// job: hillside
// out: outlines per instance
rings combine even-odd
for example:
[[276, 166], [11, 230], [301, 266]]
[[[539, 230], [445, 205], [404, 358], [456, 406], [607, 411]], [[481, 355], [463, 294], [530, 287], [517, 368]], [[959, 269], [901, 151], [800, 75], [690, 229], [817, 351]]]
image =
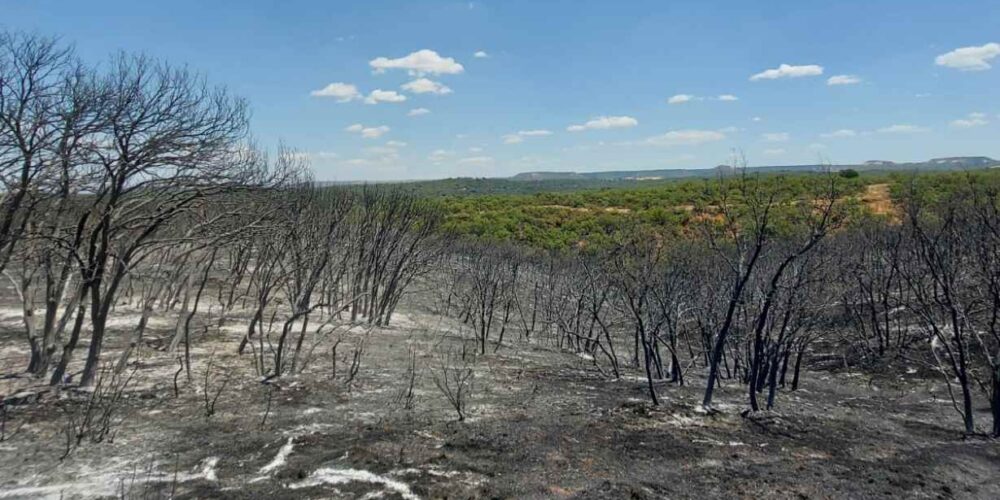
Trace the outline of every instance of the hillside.
[[[732, 167], [722, 165], [712, 168], [692, 169], [627, 170], [595, 172], [523, 172], [510, 177], [484, 177], [480, 178], [464, 177], [422, 181], [384, 183], [401, 185], [415, 194], [426, 197], [499, 195], [532, 195], [546, 193], [565, 193], [585, 190], [647, 188], [665, 186], [682, 180], [715, 179], [719, 174], [732, 172]], [[985, 156], [939, 158], [921, 162], [898, 162], [874, 160], [859, 164], [821, 165], [779, 165], [751, 167], [749, 171], [767, 174], [806, 174], [820, 172], [828, 168], [839, 171], [850, 169], [870, 175], [897, 172], [926, 172], [980, 169], [1000, 166], [1000, 161]], [[318, 185], [331, 186], [346, 184], [325, 182]], [[361, 183], [345, 183], [355, 185]]]
[[[937, 158], [922, 162], [910, 162], [898, 163], [890, 161], [874, 160], [858, 164], [823, 165], [819, 164], [805, 165], [778, 165], [749, 167], [750, 171], [771, 173], [788, 172], [815, 172], [830, 168], [834, 170], [853, 169], [859, 171], [935, 171], [958, 170], [974, 168], [986, 168], [1000, 165], [1000, 161], [983, 156], [957, 157]], [[587, 172], [525, 172], [514, 175], [510, 179], [520, 181], [578, 180], [604, 180], [637, 181], [714, 177], [721, 171], [730, 171], [732, 167], [721, 165], [714, 168], [690, 169], [625, 170], [617, 171]]]

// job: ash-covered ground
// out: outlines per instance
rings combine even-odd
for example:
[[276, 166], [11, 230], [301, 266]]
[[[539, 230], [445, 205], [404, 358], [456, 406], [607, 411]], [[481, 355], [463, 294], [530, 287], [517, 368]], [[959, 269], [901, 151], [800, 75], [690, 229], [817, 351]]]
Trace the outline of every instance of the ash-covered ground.
[[[220, 328], [211, 317], [192, 339], [190, 380], [175, 354], [164, 351], [162, 339], [170, 334], [176, 318], [154, 317], [143, 343], [125, 373], [134, 375], [110, 415], [107, 435], [100, 442], [67, 440], [84, 416], [88, 392], [70, 388], [54, 393], [43, 382], [21, 375], [28, 356], [17, 309], [5, 309], [0, 317], [0, 391], [8, 400], [0, 458], [0, 498], [754, 498], [1000, 498], [1000, 442], [983, 438], [963, 438], [956, 415], [939, 376], [901, 366], [871, 374], [813, 361], [808, 367], [799, 390], [779, 392], [776, 411], [740, 416], [747, 404], [742, 385], [731, 382], [716, 392], [720, 413], [709, 415], [699, 409], [704, 380], [699, 369], [690, 369], [684, 386], [659, 382], [660, 406], [651, 406], [641, 370], [630, 369], [617, 381], [594, 367], [593, 360], [542, 341], [507, 337], [499, 349], [480, 356], [457, 322], [414, 306], [397, 314], [388, 328], [330, 322], [327, 334], [307, 336], [310, 358], [298, 360], [300, 373], [264, 382], [254, 369], [254, 350], [236, 354], [248, 319], [236, 313]], [[104, 359], [113, 363], [138, 317], [138, 310], [118, 309]], [[441, 387], [445, 377], [468, 374], [463, 422]]]

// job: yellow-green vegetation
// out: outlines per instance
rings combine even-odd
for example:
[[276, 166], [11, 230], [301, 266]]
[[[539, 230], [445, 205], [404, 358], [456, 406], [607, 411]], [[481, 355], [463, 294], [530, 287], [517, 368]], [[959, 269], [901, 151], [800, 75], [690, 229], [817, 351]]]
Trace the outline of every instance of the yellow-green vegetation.
[[[694, 179], [677, 181], [649, 187], [612, 188], [559, 192], [547, 192], [528, 195], [511, 194], [470, 196], [448, 195], [437, 198], [446, 216], [444, 229], [452, 233], [495, 241], [510, 241], [547, 249], [563, 249], [576, 246], [603, 247], [613, 242], [623, 229], [638, 226], [651, 235], [675, 236], [684, 234], [693, 222], [709, 217], [717, 208], [724, 190], [735, 186], [731, 179]], [[893, 200], [913, 178], [914, 174], [878, 173], [858, 175], [835, 175], [836, 188], [845, 203], [856, 205], [855, 209], [884, 216], [893, 214]], [[830, 177], [819, 174], [775, 174], [759, 176], [761, 189], [773, 191], [777, 200], [789, 206], [829, 187]], [[965, 172], [915, 174], [919, 183], [946, 190], [965, 175], [976, 175], [992, 179], [1000, 179], [1000, 169]], [[733, 189], [729, 191], [729, 203], [740, 204], [740, 194]]]

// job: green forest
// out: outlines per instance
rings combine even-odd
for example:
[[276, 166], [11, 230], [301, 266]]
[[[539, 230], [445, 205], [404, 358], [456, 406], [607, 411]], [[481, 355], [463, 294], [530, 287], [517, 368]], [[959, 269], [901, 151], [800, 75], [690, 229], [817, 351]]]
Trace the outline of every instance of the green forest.
[[[625, 230], [640, 230], [651, 235], [678, 236], [692, 230], [692, 222], [702, 220], [718, 209], [719, 200], [728, 194], [729, 203], [739, 203], [739, 192], [724, 193], [727, 186], [735, 186], [731, 178], [725, 178], [666, 181], [651, 185], [581, 189], [561, 189], [530, 194], [480, 194], [476, 191], [466, 191], [468, 184], [456, 182], [457, 192], [439, 185], [431, 192], [422, 193], [427, 198], [433, 199], [445, 214], [444, 231], [454, 234], [492, 241], [516, 242], [542, 249], [557, 250], [571, 248], [603, 248], [616, 242]], [[902, 190], [916, 183], [932, 192], [945, 191], [971, 174], [994, 182], [1000, 178], [1000, 169], [986, 169], [962, 172], [890, 173], [862, 173], [845, 171], [835, 174], [751, 174], [760, 189], [771, 193], [789, 206], [826, 188], [832, 181], [844, 205], [860, 214], [889, 215]], [[480, 190], [495, 193], [497, 180], [479, 179]], [[520, 184], [509, 180], [498, 180], [502, 183]]]

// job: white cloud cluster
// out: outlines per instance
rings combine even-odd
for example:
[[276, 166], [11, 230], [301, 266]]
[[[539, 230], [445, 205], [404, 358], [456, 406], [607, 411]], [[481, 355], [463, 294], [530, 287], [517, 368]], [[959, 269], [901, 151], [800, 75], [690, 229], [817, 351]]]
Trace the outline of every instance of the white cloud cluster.
[[761, 135], [763, 139], [768, 142], [787, 142], [790, 138], [790, 134], [785, 132], [779, 132], [777, 133], [765, 133]]
[[525, 130], [519, 131], [513, 134], [508, 134], [503, 136], [502, 139], [505, 144], [516, 144], [524, 142], [524, 137], [530, 137], [547, 136], [552, 135], [552, 131], [541, 129], [537, 130]]
[[410, 74], [420, 76], [427, 74], [458, 74], [464, 72], [464, 67], [452, 58], [440, 56], [437, 52], [429, 49], [422, 49], [399, 58], [391, 59], [384, 57], [379, 57], [372, 60], [368, 63], [376, 73], [382, 73], [390, 69], [406, 69]]
[[367, 127], [361, 124], [354, 124], [345, 128], [345, 131], [353, 133], [357, 133], [361, 135], [361, 137], [371, 139], [380, 137], [391, 130], [388, 126], [384, 126]]
[[731, 102], [739, 100], [735, 95], [729, 94], [723, 94], [716, 97], [717, 100], [727, 102]]
[[490, 55], [486, 52], [481, 50], [476, 52], [473, 55], [474, 58], [488, 58], [489, 56]]
[[334, 82], [321, 89], [310, 92], [310, 95], [316, 97], [331, 97], [342, 103], [358, 100], [363, 98], [365, 103], [370, 104], [375, 104], [382, 102], [396, 103], [406, 101], [407, 97], [394, 91], [388, 91], [380, 89], [373, 90], [367, 97], [363, 97], [355, 85], [341, 82]]
[[725, 139], [726, 135], [720, 131], [687, 129], [671, 131], [664, 134], [647, 138], [643, 142], [647, 145], [669, 147], [687, 145], [697, 145], [710, 142], [717, 142]]
[[430, 110], [426, 108], [415, 108], [410, 110], [407, 114], [407, 115], [412, 117], [417, 116], [425, 115], [430, 113]]
[[858, 84], [862, 82], [861, 78], [855, 75], [849, 75], [845, 74], [843, 75], [835, 75], [830, 77], [827, 81], [827, 86], [849, 85]]
[[817, 76], [823, 74], [823, 67], [818, 65], [797, 65], [781, 64], [778, 68], [768, 69], [762, 72], [755, 74], [750, 77], [750, 81], [769, 80], [784, 78], [794, 78], [812, 76]]
[[396, 103], [407, 101], [407, 97], [394, 91], [388, 91], [380, 89], [375, 89], [363, 100], [367, 104], [378, 104], [379, 102]]
[[978, 112], [974, 112], [969, 114], [964, 118], [953, 120], [949, 125], [954, 128], [973, 128], [988, 125], [989, 122], [985, 113]]
[[988, 43], [981, 46], [972, 46], [959, 48], [936, 57], [935, 62], [936, 65], [947, 67], [964, 71], [980, 71], [989, 69], [992, 67], [989, 61], [1000, 56], [1000, 43]]
[[316, 97], [333, 97], [339, 102], [348, 102], [362, 97], [360, 93], [355, 85], [341, 82], [334, 82], [321, 89], [310, 92], [310, 95]]
[[637, 126], [638, 122], [635, 118], [628, 116], [602, 116], [591, 119], [583, 124], [570, 125], [567, 130], [571, 132], [576, 132], [588, 130], [594, 130], [618, 128], [629, 128]]

